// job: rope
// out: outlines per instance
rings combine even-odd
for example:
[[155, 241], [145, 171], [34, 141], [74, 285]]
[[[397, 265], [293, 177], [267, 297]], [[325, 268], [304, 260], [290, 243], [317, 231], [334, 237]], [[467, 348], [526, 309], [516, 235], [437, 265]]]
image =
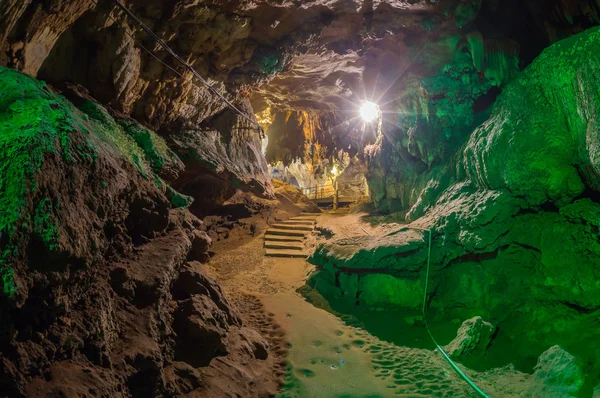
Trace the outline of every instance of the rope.
[[476, 386], [462, 370], [456, 365], [439, 344], [438, 344], [430, 330], [427, 317], [427, 301], [428, 285], [430, 270], [431, 247], [432, 241], [432, 230], [423, 228], [406, 226], [385, 236], [389, 236], [407, 229], [412, 229], [424, 232], [428, 232], [428, 255], [427, 260], [425, 284], [423, 296], [422, 315], [425, 323], [426, 329], [432, 341], [438, 350], [454, 370], [462, 379], [468, 383], [470, 387], [482, 397], [489, 398], [480, 388]]
[[[220, 98], [229, 108], [248, 121], [258, 129], [261, 134], [264, 134], [264, 130], [262, 126], [239, 109], [213, 87], [190, 65], [182, 58], [178, 55], [161, 39], [150, 29], [134, 14], [124, 5], [117, 0], [113, 0], [116, 5], [141, 26], [143, 30], [165, 50], [187, 69], [213, 94]], [[156, 60], [162, 64], [167, 68], [183, 79], [186, 79], [182, 74], [167, 64], [159, 58], [151, 51], [144, 46], [130, 33], [126, 31], [125, 33], [132, 38], [137, 45], [144, 50]], [[119, 22], [108, 13], [109, 18], [118, 24]], [[98, 0], [91, 0], [98, 6], [99, 6]], [[195, 87], [200, 88], [198, 85], [193, 82], [192, 83]]]
[[[125, 34], [126, 34], [141, 48], [147, 52], [147, 53], [164, 66], [183, 79], [185, 78], [182, 74], [156, 56], [152, 51], [148, 49], [136, 39], [134, 35], [127, 30], [125, 30]], [[117, 24], [121, 23], [113, 17], [109, 13], [107, 17]], [[99, 6], [98, 0], [91, 0], [98, 6]], [[198, 86], [194, 84], [195, 87], [199, 88]]]

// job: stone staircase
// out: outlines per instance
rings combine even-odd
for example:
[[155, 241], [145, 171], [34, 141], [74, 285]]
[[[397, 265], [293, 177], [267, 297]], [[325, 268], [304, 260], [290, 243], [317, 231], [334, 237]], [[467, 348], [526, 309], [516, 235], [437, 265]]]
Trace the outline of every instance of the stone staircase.
[[269, 257], [306, 258], [307, 254], [305, 250], [305, 245], [304, 241], [307, 235], [313, 231], [317, 219], [320, 213], [300, 213], [302, 214], [283, 222], [275, 224], [265, 232], [265, 242], [264, 246], [266, 251], [265, 256]]

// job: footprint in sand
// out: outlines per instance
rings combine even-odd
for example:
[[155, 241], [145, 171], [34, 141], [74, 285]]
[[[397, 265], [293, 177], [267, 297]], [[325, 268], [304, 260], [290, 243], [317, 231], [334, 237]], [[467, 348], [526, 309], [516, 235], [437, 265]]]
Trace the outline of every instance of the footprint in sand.
[[[365, 347], [365, 342], [362, 340], [355, 340], [352, 342], [357, 348], [361, 348]], [[372, 347], [371, 348], [372, 350]]]
[[303, 376], [306, 378], [311, 378], [315, 376], [315, 372], [309, 369], [298, 369], [298, 372]]

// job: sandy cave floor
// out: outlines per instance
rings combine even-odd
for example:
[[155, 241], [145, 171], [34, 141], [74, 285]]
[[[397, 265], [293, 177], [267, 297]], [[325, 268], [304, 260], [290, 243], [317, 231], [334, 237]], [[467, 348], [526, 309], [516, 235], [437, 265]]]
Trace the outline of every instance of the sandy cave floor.
[[[271, 346], [270, 365], [283, 386], [279, 397], [424, 397], [429, 396], [456, 397], [478, 396], [452, 370], [437, 351], [399, 346], [381, 340], [364, 330], [348, 325], [338, 317], [307, 302], [296, 290], [304, 285], [306, 278], [315, 269], [303, 259], [264, 258], [263, 234], [253, 237], [242, 231], [232, 231], [230, 238], [214, 243], [214, 254], [208, 265], [209, 271], [243, 315], [248, 324], [258, 329], [268, 340]], [[530, 375], [519, 372], [510, 367], [483, 372], [465, 371], [477, 385], [491, 396], [513, 397], [524, 396], [533, 383]], [[400, 224], [391, 224], [374, 227], [363, 221], [364, 214], [338, 214], [322, 214], [318, 220], [318, 226], [346, 236], [355, 236], [367, 233], [379, 236], [398, 228]], [[307, 243], [313, 247], [320, 239], [315, 233]]]

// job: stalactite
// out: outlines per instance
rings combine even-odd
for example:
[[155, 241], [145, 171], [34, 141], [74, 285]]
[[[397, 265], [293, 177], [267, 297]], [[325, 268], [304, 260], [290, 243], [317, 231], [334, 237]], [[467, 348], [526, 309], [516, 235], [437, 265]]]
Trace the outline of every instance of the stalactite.
[[485, 78], [493, 81], [494, 85], [499, 86], [507, 82], [519, 72], [519, 44], [510, 40], [485, 40], [485, 70], [484, 74]]

